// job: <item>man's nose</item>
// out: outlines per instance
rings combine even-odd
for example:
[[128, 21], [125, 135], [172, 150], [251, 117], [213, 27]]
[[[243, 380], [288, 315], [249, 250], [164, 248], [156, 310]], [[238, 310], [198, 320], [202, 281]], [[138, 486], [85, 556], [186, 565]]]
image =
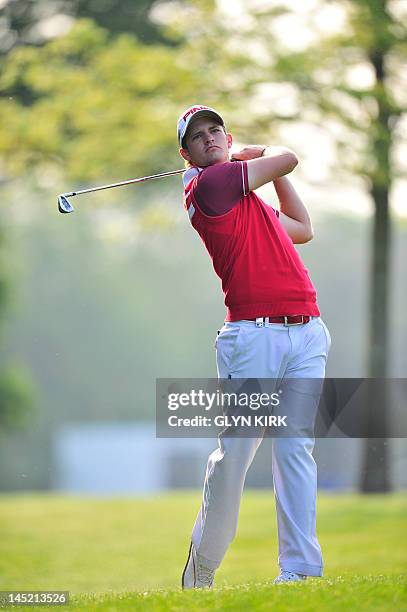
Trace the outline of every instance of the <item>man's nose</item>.
[[209, 131], [206, 135], [206, 142], [212, 142], [214, 139], [214, 135], [210, 132]]

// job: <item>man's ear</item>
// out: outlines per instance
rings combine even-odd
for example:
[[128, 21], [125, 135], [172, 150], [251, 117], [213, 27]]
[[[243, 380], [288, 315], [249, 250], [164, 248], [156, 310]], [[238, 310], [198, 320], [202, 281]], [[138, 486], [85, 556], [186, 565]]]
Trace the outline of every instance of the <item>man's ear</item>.
[[229, 150], [232, 146], [233, 141], [232, 134], [228, 133], [226, 134], [227, 138], [227, 142], [228, 148]]
[[190, 163], [192, 163], [191, 158], [187, 149], [185, 148], [180, 148], [179, 151], [180, 155], [184, 158], [183, 159]]

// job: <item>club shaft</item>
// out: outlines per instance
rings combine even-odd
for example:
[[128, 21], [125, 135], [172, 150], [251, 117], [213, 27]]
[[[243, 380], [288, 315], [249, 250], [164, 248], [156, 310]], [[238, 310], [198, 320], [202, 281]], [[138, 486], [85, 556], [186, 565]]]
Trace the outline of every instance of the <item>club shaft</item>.
[[138, 178], [128, 180], [116, 183], [85, 189], [63, 194], [62, 195], [66, 197], [72, 197], [78, 195], [107, 189], [142, 182], [157, 179], [168, 176], [184, 173], [186, 168], [177, 170], [149, 176]]

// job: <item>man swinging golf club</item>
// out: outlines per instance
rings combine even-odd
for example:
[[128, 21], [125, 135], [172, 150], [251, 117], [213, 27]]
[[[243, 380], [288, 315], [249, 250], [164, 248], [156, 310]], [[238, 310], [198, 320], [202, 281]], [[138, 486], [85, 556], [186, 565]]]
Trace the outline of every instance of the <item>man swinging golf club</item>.
[[[226, 320], [216, 339], [216, 356], [219, 379], [323, 379], [331, 340], [328, 331], [320, 316], [315, 289], [293, 244], [309, 242], [313, 236], [311, 221], [305, 206], [286, 176], [296, 167], [298, 160], [292, 151], [284, 147], [246, 146], [229, 158], [232, 139], [220, 114], [210, 107], [195, 105], [186, 110], [179, 119], [177, 129], [181, 155], [189, 166], [184, 175], [185, 205], [191, 224], [203, 241], [213, 261], [213, 266], [222, 283], [227, 311]], [[236, 533], [240, 503], [246, 473], [265, 434], [259, 431], [257, 438], [219, 435], [219, 447], [209, 456], [204, 484], [203, 499], [192, 533], [192, 540], [182, 579], [183, 589], [212, 587], [215, 573]], [[314, 440], [311, 427], [308, 437], [280, 437], [273, 439], [272, 461], [278, 528], [280, 574], [274, 583], [304, 580], [308, 576], [321, 576], [323, 567], [321, 551], [316, 535], [316, 502], [317, 480], [316, 465], [312, 455]], [[262, 201], [253, 190], [273, 181], [279, 204], [279, 211]]]

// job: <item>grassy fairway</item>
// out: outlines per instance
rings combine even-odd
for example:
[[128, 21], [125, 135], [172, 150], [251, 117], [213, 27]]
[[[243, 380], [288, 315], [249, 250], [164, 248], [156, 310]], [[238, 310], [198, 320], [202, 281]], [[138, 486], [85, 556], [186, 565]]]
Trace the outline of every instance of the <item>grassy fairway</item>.
[[406, 593], [407, 559], [407, 496], [320, 496], [318, 503], [318, 534], [324, 552], [325, 579], [275, 587], [270, 584], [277, 572], [277, 540], [273, 494], [247, 491], [243, 497], [238, 535], [216, 576], [216, 588], [213, 593], [181, 593], [179, 582], [189, 543], [190, 531], [200, 503], [200, 492], [167, 495], [150, 499], [93, 499], [43, 495], [0, 496], [0, 590], [70, 590], [72, 602], [68, 609], [83, 610], [124, 610], [139, 609], [160, 610], [237, 609], [245, 607], [258, 610], [273, 608], [277, 610], [382, 610], [407, 609]]

